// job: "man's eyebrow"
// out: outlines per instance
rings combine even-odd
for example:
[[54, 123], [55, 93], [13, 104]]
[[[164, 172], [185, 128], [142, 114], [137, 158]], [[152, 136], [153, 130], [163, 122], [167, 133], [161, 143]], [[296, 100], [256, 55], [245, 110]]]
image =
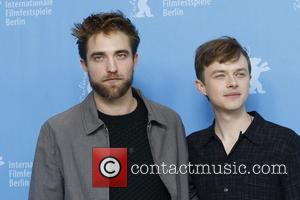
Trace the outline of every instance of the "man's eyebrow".
[[[226, 71], [224, 70], [216, 70], [212, 71], [211, 75], [213, 75], [217, 73], [226, 73]], [[235, 72], [246, 71], [248, 70], [245, 68], [239, 68], [235, 70]]]
[[225, 70], [215, 70], [213, 71], [212, 71], [211, 75], [213, 75], [217, 73], [225, 73]]
[[236, 70], [234, 70], [239, 72], [242, 71], [247, 71], [247, 69], [245, 68], [239, 68]]
[[105, 53], [104, 52], [94, 52], [89, 56], [92, 57], [101, 55], [105, 55]]
[[118, 50], [114, 53], [116, 54], [123, 53], [129, 54], [129, 51], [125, 49], [120, 49], [122, 50]]
[[[91, 55], [90, 53], [90, 57], [92, 57], [100, 55], [105, 55], [105, 52], [104, 52], [98, 51], [100, 52], [93, 52]], [[129, 54], [129, 51], [125, 49], [120, 49], [122, 50], [118, 50], [114, 53], [116, 54], [123, 53]]]

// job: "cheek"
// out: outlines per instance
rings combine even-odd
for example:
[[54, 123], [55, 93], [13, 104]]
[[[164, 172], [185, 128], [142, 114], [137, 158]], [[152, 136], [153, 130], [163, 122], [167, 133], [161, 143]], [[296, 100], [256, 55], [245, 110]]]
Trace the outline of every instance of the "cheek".
[[250, 86], [250, 82], [251, 81], [247, 80], [242, 83], [244, 89], [245, 88], [247, 90], [248, 90]]
[[100, 79], [105, 75], [105, 71], [103, 70], [100, 69], [102, 68], [89, 68], [88, 72], [91, 78], [95, 80], [99, 80]]
[[250, 84], [248, 80], [247, 82], [244, 82], [244, 83], [241, 88], [242, 88], [243, 94], [244, 92], [245, 99], [248, 97], [249, 93]]
[[126, 74], [131, 74], [134, 69], [134, 65], [133, 62], [124, 62], [120, 63], [117, 65], [121, 67], [118, 67], [118, 71], [121, 73]]
[[95, 63], [94, 64], [89, 66], [89, 72], [95, 74], [100, 74], [104, 72], [105, 70], [105, 68], [99, 64]]
[[223, 92], [224, 91], [217, 87], [206, 87], [206, 93], [209, 98], [213, 100], [214, 99], [219, 99], [220, 97], [221, 95], [222, 97]]
[[223, 91], [225, 88], [221, 87], [225, 84], [221, 82], [212, 82], [214, 83], [207, 84], [206, 87], [207, 93], [213, 94], [217, 94]]

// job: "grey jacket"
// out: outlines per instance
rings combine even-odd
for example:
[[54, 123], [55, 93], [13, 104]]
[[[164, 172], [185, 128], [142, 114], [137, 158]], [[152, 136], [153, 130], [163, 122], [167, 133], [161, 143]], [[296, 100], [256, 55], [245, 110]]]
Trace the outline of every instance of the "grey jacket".
[[[92, 147], [109, 147], [109, 135], [106, 130], [105, 125], [98, 117], [97, 110], [92, 93], [90, 93], [84, 101], [68, 110], [49, 119], [42, 127], [38, 140], [35, 155], [30, 187], [29, 196], [30, 200], [109, 200], [109, 188], [92, 188]], [[176, 165], [187, 164], [187, 151], [185, 139], [185, 134], [181, 119], [175, 112], [165, 107], [146, 99], [138, 92], [147, 107], [148, 113], [148, 137], [155, 164], [159, 164], [163, 163]], [[160, 174], [160, 178], [165, 185], [169, 192], [172, 200], [188, 200], [188, 176], [183, 174]]]

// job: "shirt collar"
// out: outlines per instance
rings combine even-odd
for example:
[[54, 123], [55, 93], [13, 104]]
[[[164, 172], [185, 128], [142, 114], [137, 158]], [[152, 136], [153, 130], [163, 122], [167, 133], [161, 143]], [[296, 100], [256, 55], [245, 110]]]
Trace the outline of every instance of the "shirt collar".
[[[247, 113], [253, 117], [253, 119], [251, 123], [247, 129], [242, 135], [243, 136], [253, 143], [253, 144], [260, 145], [263, 143], [263, 131], [262, 131], [266, 121], [256, 112], [254, 111], [250, 112]], [[215, 119], [212, 124], [207, 130], [207, 137], [204, 137], [202, 142], [203, 146], [205, 146], [211, 141], [214, 139], [219, 140], [214, 130], [215, 123]]]
[[[100, 127], [104, 125], [104, 123], [98, 116], [96, 104], [94, 98], [93, 91], [88, 94], [88, 95], [81, 104], [81, 110], [83, 123], [86, 131], [86, 134], [89, 135]], [[140, 96], [144, 103], [147, 109], [148, 113], [148, 121], [151, 122], [155, 122], [162, 125], [166, 126], [167, 124], [166, 120], [162, 113], [160, 109], [157, 109], [152, 101], [145, 98], [142, 94], [138, 89], [132, 88], [134, 93], [135, 91], [138, 96]]]
[[263, 129], [266, 123], [266, 122], [261, 115], [254, 111], [247, 113], [253, 117], [253, 118], [252, 122], [245, 132], [243, 134], [248, 140], [255, 144], [260, 145], [263, 143]]

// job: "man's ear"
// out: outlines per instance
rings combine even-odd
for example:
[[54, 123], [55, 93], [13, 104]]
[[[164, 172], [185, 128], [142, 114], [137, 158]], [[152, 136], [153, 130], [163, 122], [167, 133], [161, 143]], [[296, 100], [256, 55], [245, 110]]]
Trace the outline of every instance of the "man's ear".
[[207, 96], [206, 87], [204, 83], [200, 80], [197, 79], [195, 82], [197, 88], [203, 95]]
[[88, 72], [88, 67], [86, 61], [82, 59], [80, 59], [80, 63], [82, 68], [85, 72]]

